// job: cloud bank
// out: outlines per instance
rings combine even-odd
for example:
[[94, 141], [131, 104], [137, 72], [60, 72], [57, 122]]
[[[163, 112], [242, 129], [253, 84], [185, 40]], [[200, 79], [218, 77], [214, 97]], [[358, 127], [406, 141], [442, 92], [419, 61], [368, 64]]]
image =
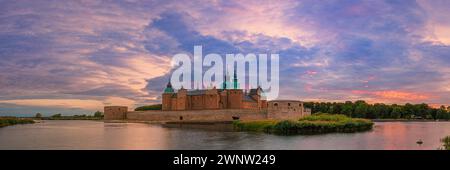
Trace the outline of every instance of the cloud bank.
[[444, 0], [428, 1], [403, 1], [399, 0], [371, 1], [335, 0], [320, 2], [310, 0], [294, 1], [193, 1], [188, 2], [139, 0], [119, 1], [11, 1], [5, 0], [0, 8], [0, 114], [32, 114], [36, 112], [72, 114], [76, 112], [90, 112], [101, 109], [105, 105], [126, 105], [132, 108], [143, 105], [160, 102], [160, 94], [171, 72], [170, 59], [176, 53], [193, 53], [193, 45], [203, 45], [204, 53], [280, 53], [280, 65], [281, 97], [308, 101], [313, 100], [327, 101], [364, 100], [371, 102], [400, 103], [429, 103], [435, 105], [450, 105], [450, 26], [449, 17], [450, 3]]

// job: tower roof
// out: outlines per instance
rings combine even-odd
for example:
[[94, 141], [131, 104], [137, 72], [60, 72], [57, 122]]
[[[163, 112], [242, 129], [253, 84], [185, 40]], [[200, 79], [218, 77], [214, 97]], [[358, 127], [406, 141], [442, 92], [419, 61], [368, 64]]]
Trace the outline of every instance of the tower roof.
[[164, 88], [164, 93], [174, 93], [174, 90], [171, 84], [170, 80], [169, 79], [168, 85], [167, 83], [165, 90]]
[[236, 68], [234, 68], [233, 84], [233, 88], [236, 89], [240, 88], [239, 87], [237, 76]]

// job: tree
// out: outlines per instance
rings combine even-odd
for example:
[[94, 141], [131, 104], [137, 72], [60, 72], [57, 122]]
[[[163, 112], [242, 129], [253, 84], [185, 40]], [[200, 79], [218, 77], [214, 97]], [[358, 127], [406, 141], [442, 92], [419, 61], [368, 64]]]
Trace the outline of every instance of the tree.
[[42, 118], [42, 114], [40, 113], [36, 113], [35, 118]]
[[332, 114], [340, 114], [341, 112], [341, 105], [339, 103], [333, 102], [335, 103], [330, 104], [329, 109], [329, 113]]
[[103, 117], [103, 113], [99, 111], [97, 111], [94, 113], [94, 117]]
[[415, 111], [413, 110], [415, 110], [414, 105], [410, 104], [411, 103], [406, 103], [404, 107], [403, 106], [402, 117], [404, 118], [408, 118], [406, 119], [412, 118], [412, 115], [413, 117]]
[[363, 118], [364, 118], [366, 114], [368, 111], [368, 105], [365, 101], [361, 100], [359, 100], [355, 102], [356, 108], [355, 106], [354, 112], [352, 116], [352, 117]]
[[449, 117], [450, 119], [449, 114], [446, 110], [444, 106], [442, 106], [437, 110], [436, 114], [436, 118], [439, 119], [449, 119]]
[[365, 117], [368, 110], [368, 105], [364, 103], [360, 103], [356, 105], [355, 110], [352, 117], [364, 118]]
[[376, 119], [380, 119], [391, 118], [395, 119], [402, 118], [406, 118], [408, 119], [413, 118], [436, 119], [438, 116], [442, 119], [450, 119], [450, 106], [448, 107], [442, 106], [441, 109], [432, 108], [425, 103], [419, 104], [412, 104], [408, 103], [404, 105], [400, 105], [396, 104], [389, 105], [381, 103], [371, 104], [366, 103], [364, 100], [359, 100], [353, 103], [351, 101], [347, 101], [344, 103], [332, 102], [305, 102], [304, 106], [312, 109], [312, 113], [316, 113], [321, 112], [333, 114], [343, 114], [350, 117], [354, 117]]
[[343, 105], [341, 110], [341, 114], [344, 114], [350, 117], [353, 113], [353, 103], [350, 101], [346, 101], [344, 105]]
[[429, 106], [427, 104], [423, 103], [421, 104], [419, 104], [415, 105], [414, 114], [415, 116], [419, 116], [423, 118], [426, 118], [428, 114], [431, 114], [428, 111], [430, 110]]
[[54, 118], [58, 118], [62, 117], [62, 114], [60, 113], [56, 114], [55, 114], [50, 117]]
[[136, 111], [140, 111], [155, 110], [161, 110], [162, 108], [162, 104], [156, 104], [152, 105], [138, 107], [134, 110]]
[[394, 107], [391, 113], [391, 118], [395, 118], [396, 119], [401, 118], [401, 117], [403, 114], [402, 108], [398, 106], [397, 106], [395, 107]]

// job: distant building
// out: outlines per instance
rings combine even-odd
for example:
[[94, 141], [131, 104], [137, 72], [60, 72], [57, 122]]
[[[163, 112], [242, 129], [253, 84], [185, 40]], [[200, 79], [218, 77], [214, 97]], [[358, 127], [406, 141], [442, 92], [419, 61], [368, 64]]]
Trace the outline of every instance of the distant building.
[[196, 110], [219, 109], [254, 109], [256, 110], [267, 109], [267, 101], [263, 94], [263, 90], [259, 87], [255, 89], [251, 89], [248, 93], [242, 89], [238, 89], [239, 86], [237, 77], [236, 70], [234, 70], [233, 82], [230, 82], [230, 78], [228, 74], [226, 75], [223, 83], [221, 88], [211, 87], [207, 89], [203, 90], [188, 90], [183, 88], [183, 87], [176, 92], [169, 81], [162, 95], [162, 109], [167, 111], [172, 110]]

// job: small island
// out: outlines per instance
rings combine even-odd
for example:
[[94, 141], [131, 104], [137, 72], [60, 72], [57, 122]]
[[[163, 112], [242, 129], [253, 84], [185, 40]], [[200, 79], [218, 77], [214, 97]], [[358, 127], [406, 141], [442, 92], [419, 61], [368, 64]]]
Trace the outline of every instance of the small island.
[[298, 120], [272, 120], [250, 121], [237, 121], [233, 122], [233, 126], [240, 131], [256, 131], [284, 135], [307, 134], [317, 134], [337, 132], [342, 132], [346, 133], [366, 131], [372, 129], [374, 124], [371, 120], [358, 118], [351, 118], [344, 115], [335, 115], [323, 113], [318, 113], [312, 115], [303, 117]]
[[30, 124], [38, 122], [41, 122], [41, 120], [94, 120], [99, 121], [103, 120], [104, 114], [103, 116], [103, 112], [98, 111], [91, 115], [85, 115], [87, 114], [77, 115], [65, 116], [60, 113], [56, 114], [46, 117], [44, 116], [40, 113], [36, 113], [34, 117], [24, 117], [4, 116], [5, 117], [0, 116], [0, 128], [3, 127], [14, 125], [23, 124]]

